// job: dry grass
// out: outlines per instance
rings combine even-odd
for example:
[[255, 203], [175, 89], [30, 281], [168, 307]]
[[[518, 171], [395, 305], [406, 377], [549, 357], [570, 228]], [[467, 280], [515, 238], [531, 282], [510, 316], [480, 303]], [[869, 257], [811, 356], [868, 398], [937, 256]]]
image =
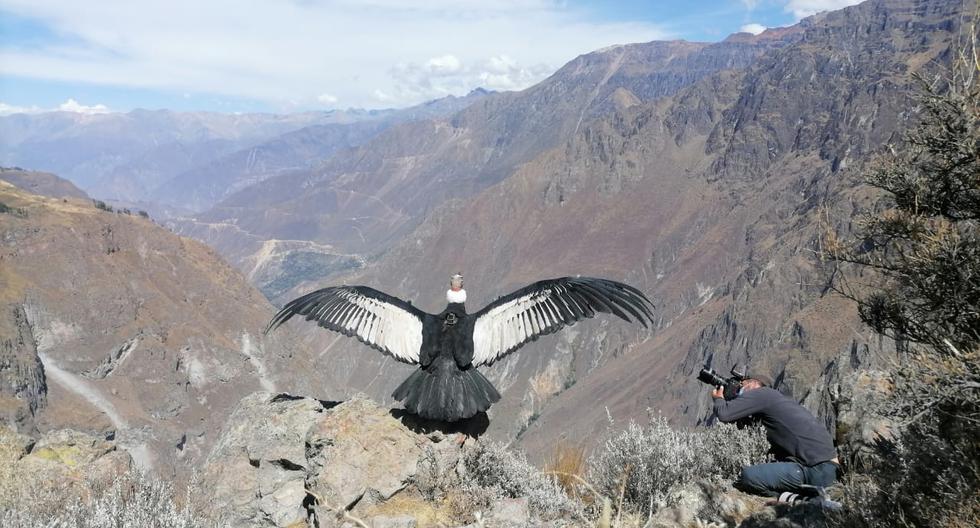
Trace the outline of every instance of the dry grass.
[[590, 502], [594, 499], [592, 494], [580, 494], [581, 486], [579, 481], [584, 478], [587, 471], [585, 449], [583, 445], [560, 440], [555, 446], [551, 455], [544, 468], [544, 473], [554, 475], [562, 489], [571, 497], [581, 501]]
[[450, 493], [435, 501], [428, 500], [419, 494], [399, 493], [387, 501], [372, 507], [359, 515], [368, 521], [377, 516], [393, 517], [407, 515], [415, 518], [417, 528], [434, 528], [444, 526], [453, 526], [473, 515], [467, 508], [467, 501], [462, 497]]

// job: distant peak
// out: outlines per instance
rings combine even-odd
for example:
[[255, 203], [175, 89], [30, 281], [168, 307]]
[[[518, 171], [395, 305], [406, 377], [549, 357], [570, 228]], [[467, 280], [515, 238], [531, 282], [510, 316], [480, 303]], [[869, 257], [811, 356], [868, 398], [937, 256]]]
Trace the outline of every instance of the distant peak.
[[785, 27], [768, 27], [763, 31], [755, 34], [745, 31], [734, 33], [728, 36], [723, 42], [730, 43], [739, 43], [743, 42], [748, 43], [782, 40], [788, 36], [802, 32], [804, 28], [799, 24]]

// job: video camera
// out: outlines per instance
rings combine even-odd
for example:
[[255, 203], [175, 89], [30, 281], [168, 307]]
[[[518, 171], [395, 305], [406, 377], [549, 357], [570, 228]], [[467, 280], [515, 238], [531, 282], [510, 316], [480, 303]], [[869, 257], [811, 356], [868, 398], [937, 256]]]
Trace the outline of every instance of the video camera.
[[703, 383], [716, 387], [719, 386], [723, 387], [724, 400], [731, 400], [737, 397], [742, 381], [747, 377], [746, 369], [739, 371], [737, 365], [732, 367], [730, 372], [731, 376], [727, 378], [724, 378], [713, 370], [709, 368], [702, 368], [699, 373], [697, 379]]

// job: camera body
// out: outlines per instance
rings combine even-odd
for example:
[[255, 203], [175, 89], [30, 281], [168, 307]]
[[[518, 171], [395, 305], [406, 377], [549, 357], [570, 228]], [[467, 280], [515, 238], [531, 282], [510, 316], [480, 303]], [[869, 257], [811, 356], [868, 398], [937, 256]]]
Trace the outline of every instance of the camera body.
[[723, 387], [723, 395], [726, 400], [731, 400], [737, 397], [741, 383], [746, 377], [746, 370], [739, 371], [737, 366], [733, 366], [730, 372], [730, 377], [723, 377], [710, 368], [702, 368], [699, 373], [697, 379], [703, 383], [716, 387], [719, 386]]

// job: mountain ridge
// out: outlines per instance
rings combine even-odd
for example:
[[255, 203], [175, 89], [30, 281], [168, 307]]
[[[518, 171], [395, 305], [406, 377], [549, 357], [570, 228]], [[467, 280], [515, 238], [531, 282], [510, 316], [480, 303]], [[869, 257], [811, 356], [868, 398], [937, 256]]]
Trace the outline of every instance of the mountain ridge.
[[[255, 390], [293, 387], [314, 395], [331, 389], [330, 374], [310, 366], [312, 353], [287, 332], [267, 339], [260, 332], [274, 310], [265, 298], [211, 249], [196, 241], [180, 238], [141, 216], [98, 209], [89, 199], [41, 197], [0, 181], [0, 199], [10, 210], [0, 214], [0, 293], [0, 366], [0, 412], [19, 431], [39, 433], [67, 427], [97, 435], [113, 435], [141, 466], [164, 474], [183, 473], [205, 454], [226, 414], [241, 397]], [[300, 379], [292, 375], [297, 369], [308, 373]]]

